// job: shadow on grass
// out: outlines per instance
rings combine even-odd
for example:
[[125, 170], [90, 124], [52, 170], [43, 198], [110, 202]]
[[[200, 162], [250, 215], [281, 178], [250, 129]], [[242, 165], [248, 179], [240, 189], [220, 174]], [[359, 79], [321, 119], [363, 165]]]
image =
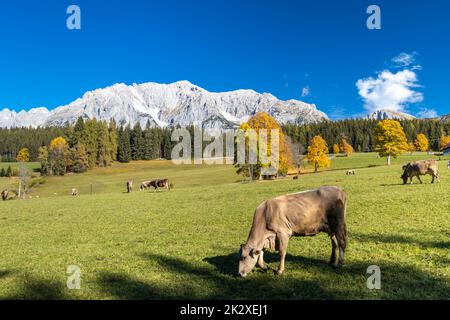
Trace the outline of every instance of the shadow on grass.
[[[237, 252], [226, 255], [211, 257], [202, 260], [214, 266], [220, 273], [231, 276], [236, 276], [238, 269], [238, 265], [239, 257]], [[286, 255], [286, 261], [303, 265], [304, 266], [310, 266], [314, 265], [321, 266], [335, 270], [330, 266], [329, 266], [326, 260], [313, 259], [300, 256], [295, 256], [288, 253]], [[270, 265], [272, 269], [277, 269], [279, 262], [279, 256], [277, 252], [273, 252], [265, 251], [264, 254], [264, 261]], [[255, 268], [256, 271], [260, 271], [260, 269]]]
[[7, 277], [13, 273], [11, 270], [0, 270], [0, 279], [3, 278]]
[[22, 280], [18, 285], [15, 293], [11, 295], [6, 297], [2, 297], [2, 299], [11, 300], [63, 300], [68, 299], [66, 292], [67, 289], [65, 285], [59, 282], [43, 279], [38, 279], [34, 277], [25, 276]]
[[450, 241], [423, 241], [415, 239], [411, 237], [402, 236], [398, 235], [385, 235], [375, 234], [377, 235], [372, 234], [368, 235], [369, 234], [364, 234], [352, 233], [352, 238], [353, 238], [361, 242], [389, 243], [409, 244], [413, 245], [417, 245], [424, 248], [450, 249]]
[[[404, 266], [382, 262], [350, 262], [341, 269], [336, 270], [327, 265], [325, 261], [301, 257], [288, 256], [286, 274], [282, 276], [276, 276], [271, 273], [262, 274], [254, 273], [243, 279], [233, 276], [237, 267], [237, 257], [235, 252], [228, 255], [209, 257], [200, 262], [189, 262], [179, 258], [146, 253], [143, 257], [151, 262], [152, 266], [157, 266], [157, 271], [149, 267], [149, 275], [159, 274], [150, 280], [140, 280], [123, 273], [104, 272], [99, 275], [98, 283], [103, 291], [118, 299], [361, 299], [374, 298], [397, 299], [446, 299], [449, 288], [448, 282], [444, 279], [437, 278], [411, 266]], [[367, 275], [367, 267], [372, 264], [379, 264], [382, 274], [382, 289], [373, 291], [366, 288]], [[296, 269], [302, 269], [310, 276], [301, 278], [288, 275]], [[277, 259], [277, 254], [268, 255], [267, 262]]]
[[409, 184], [404, 185], [403, 183], [394, 183], [390, 184], [382, 183], [384, 184], [380, 184], [380, 186], [385, 187], [403, 186], [407, 187], [405, 186], [411, 185]]

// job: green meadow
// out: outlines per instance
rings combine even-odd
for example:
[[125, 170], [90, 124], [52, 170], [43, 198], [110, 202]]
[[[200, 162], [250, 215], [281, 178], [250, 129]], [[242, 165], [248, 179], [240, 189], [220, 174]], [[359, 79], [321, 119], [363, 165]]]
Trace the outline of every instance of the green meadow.
[[[406, 154], [394, 160], [391, 166], [385, 166], [386, 160], [372, 153], [332, 158], [332, 167], [315, 174], [302, 174], [297, 181], [290, 177], [277, 180], [242, 183], [233, 166], [221, 165], [175, 165], [168, 161], [142, 161], [96, 169], [84, 174], [45, 178], [39, 186], [35, 186], [27, 199], [0, 202], [0, 299], [321, 299], [449, 299], [450, 285], [450, 171], [447, 167], [448, 156], [439, 160], [441, 183], [431, 184], [431, 176], [423, 177], [424, 184], [401, 185], [401, 165], [411, 160], [440, 158], [424, 154]], [[256, 270], [245, 279], [236, 278], [239, 245], [246, 241], [256, 206], [263, 201], [274, 196], [315, 188], [324, 185], [340, 185], [348, 194], [347, 222], [349, 241], [344, 268], [335, 269], [327, 265], [331, 251], [328, 235], [321, 234], [314, 237], [292, 238], [289, 244], [285, 274], [281, 276]], [[139, 192], [139, 181], [168, 177], [175, 187], [170, 191], [153, 191]], [[381, 290], [367, 289], [367, 267], [377, 264], [381, 271]], [[77, 265], [81, 271], [81, 289], [72, 291], [67, 288], [67, 267]], [[16, 178], [0, 178], [0, 189], [18, 187]], [[277, 252], [267, 252], [266, 261], [275, 269], [278, 264]], [[125, 182], [128, 178], [134, 180], [135, 191], [129, 195], [125, 191]], [[70, 188], [79, 188], [80, 196], [70, 197]], [[356, 176], [345, 176], [346, 169], [356, 168]]]

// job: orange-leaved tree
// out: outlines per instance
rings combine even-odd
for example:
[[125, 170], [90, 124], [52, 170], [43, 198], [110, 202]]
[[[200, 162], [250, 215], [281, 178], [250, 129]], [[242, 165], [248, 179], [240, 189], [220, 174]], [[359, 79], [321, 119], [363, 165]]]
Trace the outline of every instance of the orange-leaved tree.
[[340, 150], [347, 156], [351, 155], [352, 154], [354, 150], [352, 146], [349, 144], [345, 138], [344, 137], [341, 141], [340, 146]]
[[338, 154], [340, 153], [340, 149], [338, 144], [334, 144], [333, 147], [333, 154], [337, 155]]
[[[282, 128], [276, 120], [268, 114], [264, 112], [259, 112], [250, 118], [247, 122], [242, 124], [240, 128], [245, 134], [245, 144], [246, 156], [245, 163], [237, 163], [236, 165], [238, 174], [242, 174], [252, 179], [256, 179], [260, 177], [262, 169], [272, 167], [278, 171], [274, 173], [286, 174], [288, 170], [293, 164], [292, 153]], [[250, 152], [249, 139], [249, 135], [250, 133], [255, 135], [257, 143], [255, 152], [257, 156], [257, 163], [253, 164], [248, 161]], [[277, 153], [272, 153], [272, 130], [277, 130], [279, 139], [278, 144], [278, 164], [271, 162], [272, 154], [274, 157]], [[266, 130], [267, 138], [266, 144], [260, 139], [260, 135], [265, 132], [260, 130]], [[261, 151], [267, 158], [265, 159], [260, 159], [259, 155], [261, 146], [265, 151]], [[236, 141], [239, 143], [242, 141]]]
[[313, 164], [315, 169], [314, 173], [319, 171], [317, 170], [322, 167], [329, 167], [331, 164], [330, 160], [327, 155], [328, 153], [328, 147], [326, 142], [320, 135], [316, 135], [311, 141], [310, 145], [307, 150], [308, 150], [307, 158], [309, 163]]
[[414, 145], [415, 145], [417, 151], [419, 151], [423, 152], [428, 151], [429, 147], [429, 142], [427, 138], [424, 133], [419, 133], [414, 141]]
[[402, 126], [399, 121], [387, 119], [379, 122], [376, 127], [375, 132], [375, 151], [377, 151], [381, 157], [387, 157], [387, 164], [390, 165], [391, 163], [391, 157], [395, 158], [403, 152], [408, 150], [408, 144], [407, 139]]

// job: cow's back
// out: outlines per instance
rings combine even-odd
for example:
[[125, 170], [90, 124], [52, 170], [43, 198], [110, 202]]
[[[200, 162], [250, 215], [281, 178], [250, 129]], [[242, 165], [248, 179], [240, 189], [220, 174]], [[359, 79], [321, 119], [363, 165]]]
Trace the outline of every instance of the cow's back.
[[282, 196], [271, 199], [265, 202], [265, 217], [268, 229], [275, 231], [280, 230], [293, 234], [314, 234], [320, 231], [324, 224], [327, 224], [333, 213], [333, 209], [337, 206], [341, 205], [345, 206], [345, 194], [342, 189], [335, 187], [323, 187], [316, 190], [305, 191], [297, 193]]

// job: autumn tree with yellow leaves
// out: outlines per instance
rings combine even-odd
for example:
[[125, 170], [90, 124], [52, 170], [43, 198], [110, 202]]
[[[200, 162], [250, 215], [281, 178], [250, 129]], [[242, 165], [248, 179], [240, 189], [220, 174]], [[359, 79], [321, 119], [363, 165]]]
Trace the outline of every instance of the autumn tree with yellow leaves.
[[312, 164], [315, 168], [314, 172], [318, 172], [318, 169], [324, 167], [329, 167], [331, 164], [331, 162], [327, 155], [328, 153], [328, 148], [327, 144], [323, 138], [319, 135], [316, 135], [311, 141], [310, 145], [307, 150], [308, 150], [307, 157], [308, 162]]
[[347, 156], [351, 155], [354, 151], [353, 147], [349, 144], [345, 138], [344, 137], [341, 141], [341, 142], [339, 147], [342, 152]]
[[51, 174], [58, 175], [64, 175], [66, 172], [66, 166], [68, 154], [69, 147], [67, 142], [65, 138], [61, 137], [57, 137], [50, 142], [48, 155], [49, 155], [50, 170]]
[[[278, 171], [273, 174], [287, 174], [289, 167], [293, 165], [292, 152], [281, 127], [275, 119], [265, 112], [259, 112], [252, 117], [245, 123], [240, 126], [240, 130], [245, 134], [245, 142], [240, 141], [237, 137], [237, 143], [245, 143], [245, 164], [239, 163], [235, 165], [237, 169], [237, 173], [249, 178], [254, 179], [260, 178], [262, 169], [273, 168]], [[273, 139], [271, 130], [277, 130], [279, 139], [278, 148], [278, 153], [279, 159], [277, 164], [270, 162], [272, 154], [272, 139]], [[257, 163], [250, 163], [249, 159], [250, 149], [250, 135], [255, 135], [257, 149], [253, 150], [257, 156]], [[260, 133], [262, 129], [267, 130], [267, 144], [260, 140]], [[269, 160], [268, 164], [259, 157], [260, 151], [260, 147], [267, 150], [264, 154]]]
[[408, 148], [407, 151], [411, 153], [409, 154], [413, 154], [414, 151], [416, 151], [416, 147], [413, 142], [409, 142], [408, 144]]
[[376, 127], [375, 132], [375, 151], [377, 151], [381, 157], [387, 157], [387, 164], [390, 165], [391, 163], [391, 157], [395, 158], [402, 153], [408, 150], [408, 144], [407, 139], [402, 126], [398, 121], [394, 120], [387, 119], [379, 122]]
[[414, 141], [414, 144], [417, 151], [419, 151], [424, 152], [429, 150], [429, 142], [425, 134], [421, 133], [420, 134], [419, 133]]
[[440, 149], [443, 150], [443, 148], [449, 144], [450, 144], [450, 136], [446, 136], [442, 135], [439, 141], [439, 143]]
[[333, 150], [333, 154], [338, 155], [340, 152], [340, 148], [338, 144], [334, 144], [332, 150]]
[[30, 161], [30, 157], [29, 150], [28, 148], [22, 148], [18, 153], [16, 157], [16, 161], [19, 162], [28, 162]]

